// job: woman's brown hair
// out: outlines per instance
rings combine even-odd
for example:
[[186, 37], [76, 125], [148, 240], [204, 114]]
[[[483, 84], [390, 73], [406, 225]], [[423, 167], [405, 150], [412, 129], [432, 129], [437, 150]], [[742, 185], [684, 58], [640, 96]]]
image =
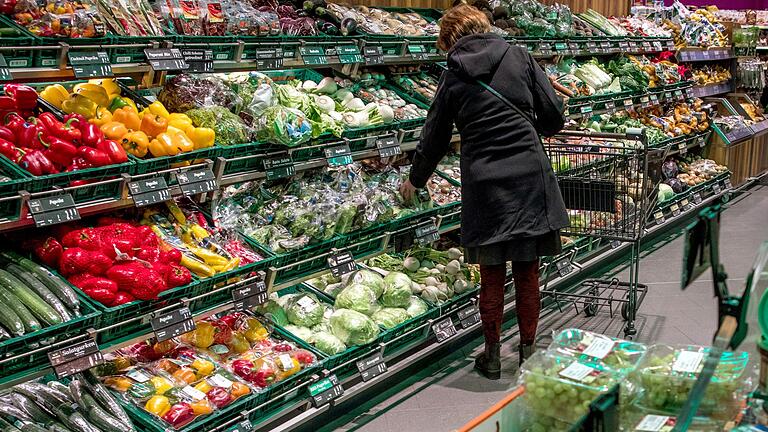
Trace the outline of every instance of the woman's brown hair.
[[437, 42], [437, 46], [442, 50], [447, 51], [461, 38], [468, 35], [480, 33], [486, 33], [491, 30], [491, 26], [486, 16], [482, 12], [475, 8], [466, 4], [458, 4], [447, 11], [441, 19], [439, 23], [440, 27], [440, 31]]

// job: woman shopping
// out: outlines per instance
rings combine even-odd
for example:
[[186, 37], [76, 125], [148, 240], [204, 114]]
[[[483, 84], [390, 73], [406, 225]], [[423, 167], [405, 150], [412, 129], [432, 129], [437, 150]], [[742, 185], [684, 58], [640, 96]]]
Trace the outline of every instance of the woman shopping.
[[513, 46], [497, 35], [490, 33], [491, 26], [484, 14], [469, 5], [458, 5], [447, 12], [441, 20], [438, 46], [448, 52], [448, 70], [443, 73], [423, 130], [421, 141], [416, 151], [409, 180], [402, 185], [401, 192], [406, 201], [412, 199], [417, 188], [423, 188], [439, 162], [449, 150], [454, 122], [461, 136], [462, 205], [461, 237], [468, 262], [480, 265], [481, 278], [480, 307], [486, 350], [475, 359], [475, 368], [489, 379], [499, 379], [501, 370], [500, 345], [506, 265], [511, 260], [515, 289], [517, 314], [520, 331], [520, 361], [533, 354], [540, 309], [539, 276], [539, 257], [559, 253], [561, 249], [559, 230], [569, 225], [569, 221], [553, 170], [538, 135], [552, 136], [563, 127], [562, 102], [556, 95], [546, 75], [525, 49]]

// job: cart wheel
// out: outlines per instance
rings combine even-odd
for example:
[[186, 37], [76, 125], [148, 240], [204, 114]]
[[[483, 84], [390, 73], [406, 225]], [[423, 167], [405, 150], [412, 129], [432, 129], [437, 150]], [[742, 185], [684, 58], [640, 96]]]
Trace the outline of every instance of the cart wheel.
[[590, 317], [592, 317], [596, 315], [597, 311], [597, 304], [593, 303], [589, 303], [585, 305], [584, 310], [585, 316]]
[[629, 308], [628, 303], [623, 303], [621, 309], [621, 315], [624, 320], [627, 321], [629, 320]]

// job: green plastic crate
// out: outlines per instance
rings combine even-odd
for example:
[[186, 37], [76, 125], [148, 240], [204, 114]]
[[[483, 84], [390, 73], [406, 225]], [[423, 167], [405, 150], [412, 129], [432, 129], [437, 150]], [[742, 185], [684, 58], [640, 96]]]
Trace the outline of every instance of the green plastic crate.
[[[12, 69], [17, 68], [28, 68], [34, 66], [34, 58], [35, 52], [31, 47], [35, 44], [35, 39], [23, 32], [7, 17], [0, 15], [0, 30], [3, 31], [3, 35], [0, 39], [0, 53], [5, 59], [7, 66]], [[30, 49], [24, 49], [21, 47], [30, 47]]]
[[[129, 155], [130, 160], [135, 164], [134, 174], [142, 174], [155, 173], [162, 170], [172, 169], [175, 166], [182, 166], [188, 162], [194, 165], [204, 162], [205, 158], [214, 161], [220, 154], [221, 146], [214, 145], [212, 147], [184, 152], [171, 156], [151, 157], [144, 159]], [[175, 183], [175, 177], [171, 176], [171, 180]]]
[[[141, 63], [146, 63], [146, 56], [144, 52], [144, 48], [152, 48], [156, 46], [161, 47], [165, 41], [170, 39], [170, 37], [164, 36], [130, 36], [110, 35], [111, 45], [108, 52], [112, 64]], [[115, 46], [117, 45], [133, 45], [131, 46]]]
[[212, 49], [214, 61], [238, 61], [235, 57], [239, 44], [236, 37], [230, 36], [197, 36], [175, 35], [169, 37], [175, 48], [186, 49]]

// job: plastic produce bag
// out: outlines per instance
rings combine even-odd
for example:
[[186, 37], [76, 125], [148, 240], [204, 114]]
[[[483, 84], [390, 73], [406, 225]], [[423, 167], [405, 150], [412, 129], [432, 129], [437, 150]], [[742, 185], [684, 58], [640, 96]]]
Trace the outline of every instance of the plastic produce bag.
[[218, 106], [208, 106], [210, 107], [196, 108], [185, 112], [192, 120], [195, 126], [212, 128], [215, 132], [215, 144], [225, 146], [250, 142], [251, 140], [251, 133], [250, 129], [237, 115], [233, 114], [225, 108]]
[[410, 302], [412, 283], [411, 279], [403, 273], [395, 272], [390, 272], [384, 279], [384, 293], [383, 293], [380, 301], [383, 306], [394, 308], [403, 308], [408, 306]]
[[296, 146], [308, 141], [312, 138], [312, 125], [303, 112], [294, 108], [289, 108], [279, 105], [274, 105], [265, 109], [262, 115], [256, 119], [254, 125], [256, 129], [258, 139], [269, 142], [289, 146]]
[[386, 329], [391, 329], [404, 322], [410, 318], [408, 312], [402, 308], [382, 308], [373, 314], [372, 318], [375, 323]]
[[379, 308], [375, 292], [367, 286], [360, 284], [351, 284], [344, 288], [337, 296], [335, 302], [336, 309], [349, 309], [370, 316]]
[[384, 279], [377, 273], [373, 271], [365, 269], [361, 269], [349, 274], [349, 275], [345, 280], [347, 284], [361, 284], [366, 286], [373, 291], [377, 298], [381, 297], [385, 289], [385, 284]]
[[308, 293], [299, 293], [291, 298], [286, 304], [285, 310], [288, 320], [293, 324], [298, 326], [309, 327], [319, 324], [322, 320], [325, 309], [323, 305], [314, 294]]
[[184, 112], [195, 108], [208, 107], [223, 107], [235, 113], [239, 112], [242, 107], [242, 99], [218, 78], [210, 75], [197, 75], [181, 74], [169, 79], [158, 95], [158, 100], [171, 112]]
[[406, 309], [407, 314], [412, 318], [422, 315], [428, 311], [429, 307], [423, 300], [415, 296], [410, 296], [409, 303]]
[[586, 364], [596, 363], [618, 371], [627, 372], [634, 370], [645, 354], [647, 349], [644, 344], [615, 338], [579, 329], [566, 329], [557, 334], [548, 348], [550, 352], [567, 357], [573, 357]]
[[311, 340], [315, 347], [324, 353], [330, 355], [334, 355], [345, 351], [348, 347], [337, 337], [329, 332], [322, 331], [314, 333]]
[[380, 330], [378, 326], [367, 316], [354, 310], [344, 309], [337, 309], [331, 316], [329, 320], [334, 335], [346, 345], [360, 345], [372, 342], [378, 337]]

